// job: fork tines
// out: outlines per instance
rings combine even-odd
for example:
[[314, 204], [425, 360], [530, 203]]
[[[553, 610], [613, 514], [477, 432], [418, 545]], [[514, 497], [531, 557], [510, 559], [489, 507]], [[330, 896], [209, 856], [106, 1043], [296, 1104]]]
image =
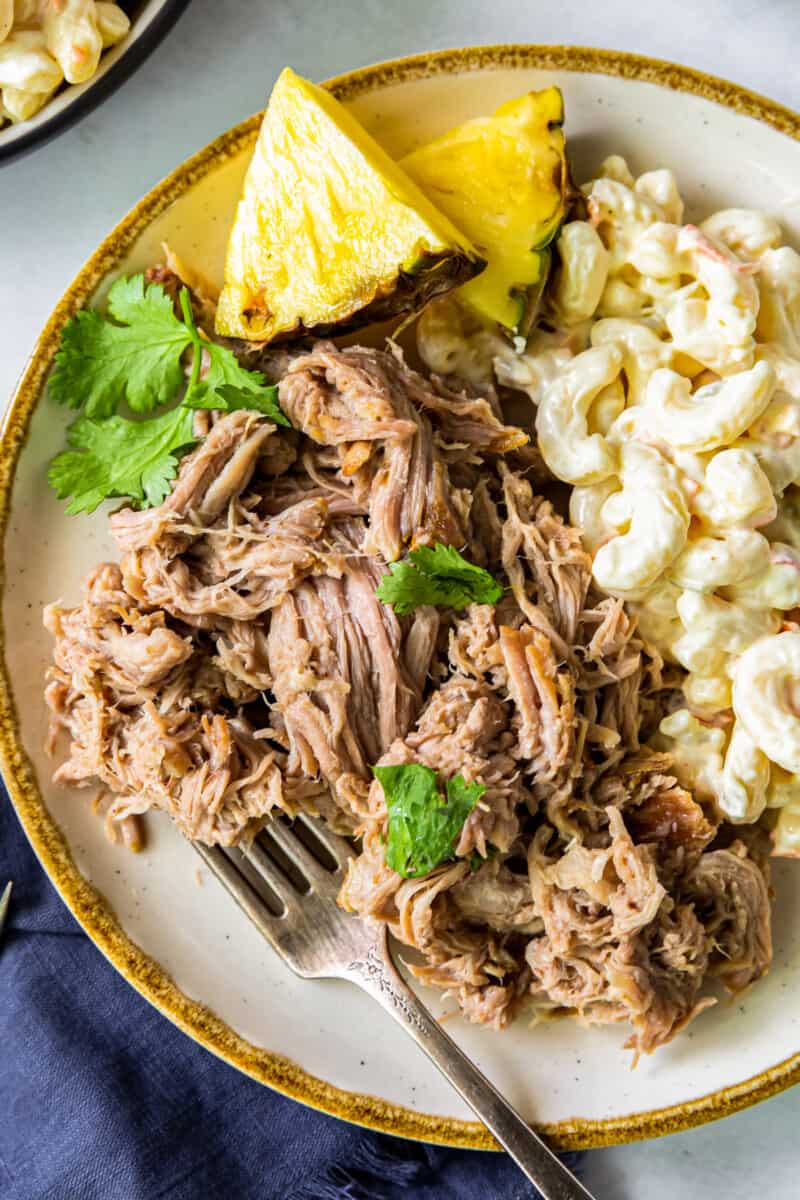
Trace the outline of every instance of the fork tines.
[[312, 931], [341, 918], [347, 919], [336, 903], [347, 863], [354, 853], [348, 842], [303, 813], [292, 824], [284, 817], [273, 817], [248, 847], [211, 847], [195, 842], [195, 849], [267, 940], [298, 970]]

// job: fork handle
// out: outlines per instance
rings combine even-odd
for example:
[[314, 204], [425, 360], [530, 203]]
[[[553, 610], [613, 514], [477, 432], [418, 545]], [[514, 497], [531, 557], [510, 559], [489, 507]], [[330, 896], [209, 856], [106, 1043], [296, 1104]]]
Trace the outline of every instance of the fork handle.
[[345, 977], [371, 995], [408, 1033], [454, 1087], [546, 1200], [594, 1200], [591, 1194], [504, 1098], [447, 1034], [402, 978], [389, 957], [388, 947], [382, 955], [372, 947], [362, 960], [350, 963], [344, 973]]

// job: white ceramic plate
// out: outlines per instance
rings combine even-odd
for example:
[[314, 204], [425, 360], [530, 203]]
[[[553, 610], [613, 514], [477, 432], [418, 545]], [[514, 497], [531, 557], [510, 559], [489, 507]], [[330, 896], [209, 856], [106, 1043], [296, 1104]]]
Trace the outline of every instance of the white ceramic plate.
[[[0, 463], [0, 504], [5, 521], [4, 662], [0, 690], [0, 748], [5, 776], [24, 825], [46, 869], [84, 927], [127, 978], [192, 1036], [263, 1081], [337, 1115], [411, 1136], [476, 1146], [492, 1144], [448, 1085], [369, 999], [342, 982], [300, 982], [286, 970], [167, 820], [151, 819], [149, 847], [139, 857], [109, 845], [82, 794], [53, 787], [43, 747], [46, 725], [41, 682], [52, 646], [41, 625], [41, 604], [54, 598], [77, 601], [81, 577], [101, 556], [114, 554], [102, 515], [69, 519], [45, 483], [47, 461], [63, 444], [65, 417], [42, 394], [61, 326], [77, 307], [102, 293], [117, 273], [140, 270], [157, 258], [164, 238], [191, 264], [219, 280], [227, 232], [257, 124], [254, 117], [180, 168], [124, 219], [84, 268], [44, 330], [7, 417]], [[694, 219], [723, 204], [765, 207], [779, 217], [793, 240], [800, 236], [800, 118], [744, 91], [686, 70], [627, 56], [564, 48], [498, 48], [444, 53], [359, 71], [332, 86], [391, 153], [399, 156], [416, 144], [531, 87], [557, 83], [565, 96], [569, 142], [577, 179], [586, 178], [610, 151], [624, 153], [637, 171], [662, 165], [674, 167]], [[568, 1020], [493, 1034], [453, 1018], [447, 1029], [521, 1111], [563, 1145], [587, 1145], [653, 1135], [711, 1119], [787, 1086], [800, 1075], [800, 943], [800, 865], [776, 868], [775, 964], [768, 978], [734, 1003], [721, 1003], [675, 1042], [631, 1071], [624, 1027], [587, 1030]], [[434, 992], [424, 995], [437, 1013], [446, 1007]]]

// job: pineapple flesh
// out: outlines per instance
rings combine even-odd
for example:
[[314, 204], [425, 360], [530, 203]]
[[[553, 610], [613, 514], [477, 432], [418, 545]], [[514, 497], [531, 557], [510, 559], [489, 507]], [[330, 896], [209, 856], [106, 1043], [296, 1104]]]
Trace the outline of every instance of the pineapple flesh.
[[552, 87], [505, 102], [492, 116], [470, 120], [406, 156], [399, 163], [431, 199], [464, 232], [489, 264], [483, 273], [460, 288], [458, 295], [488, 322], [495, 322], [514, 335], [528, 334], [549, 270], [549, 246], [565, 217], [568, 177], [563, 129], [563, 100], [559, 89]]
[[469, 241], [371, 137], [332, 95], [285, 69], [273, 89], [246, 178], [227, 249], [224, 283], [217, 310], [216, 329], [222, 335], [262, 342], [341, 332], [412, 311], [477, 274], [485, 263]]

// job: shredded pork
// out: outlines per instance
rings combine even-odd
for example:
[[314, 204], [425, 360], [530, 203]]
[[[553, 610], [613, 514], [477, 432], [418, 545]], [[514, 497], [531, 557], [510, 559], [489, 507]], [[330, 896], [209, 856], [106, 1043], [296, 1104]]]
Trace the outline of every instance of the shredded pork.
[[[158, 509], [117, 511], [110, 524], [122, 558], [94, 569], [76, 608], [49, 605], [44, 618], [56, 644], [47, 686], [54, 742], [65, 731], [70, 750], [55, 774], [59, 782], [93, 790], [111, 828], [134, 844], [136, 815], [163, 809], [191, 839], [227, 844], [252, 838], [272, 810], [316, 812], [362, 842], [340, 896], [345, 908], [381, 920], [419, 956], [412, 968], [421, 980], [453, 995], [469, 1019], [500, 1027], [526, 1006], [541, 1014], [568, 1012], [589, 1023], [628, 1021], [636, 1053], [660, 1047], [712, 1002], [703, 985], [711, 975], [737, 991], [764, 974], [771, 957], [766, 860], [676, 782], [667, 757], [648, 746], [673, 684], [657, 653], [645, 644], [622, 603], [596, 593], [580, 536], [532, 486], [526, 432], [506, 421], [496, 394], [462, 391], [409, 370], [398, 353], [320, 343], [275, 365], [281, 403], [295, 431], [280, 431], [256, 413], [199, 414], [205, 439], [183, 462], [171, 494]], [[373, 765], [418, 763], [485, 789], [453, 843], [451, 858], [420, 878], [402, 878], [386, 865], [387, 807]], [[505, 584], [501, 601], [456, 612], [425, 607], [400, 618], [374, 594], [389, 565], [417, 545], [451, 543]]]

